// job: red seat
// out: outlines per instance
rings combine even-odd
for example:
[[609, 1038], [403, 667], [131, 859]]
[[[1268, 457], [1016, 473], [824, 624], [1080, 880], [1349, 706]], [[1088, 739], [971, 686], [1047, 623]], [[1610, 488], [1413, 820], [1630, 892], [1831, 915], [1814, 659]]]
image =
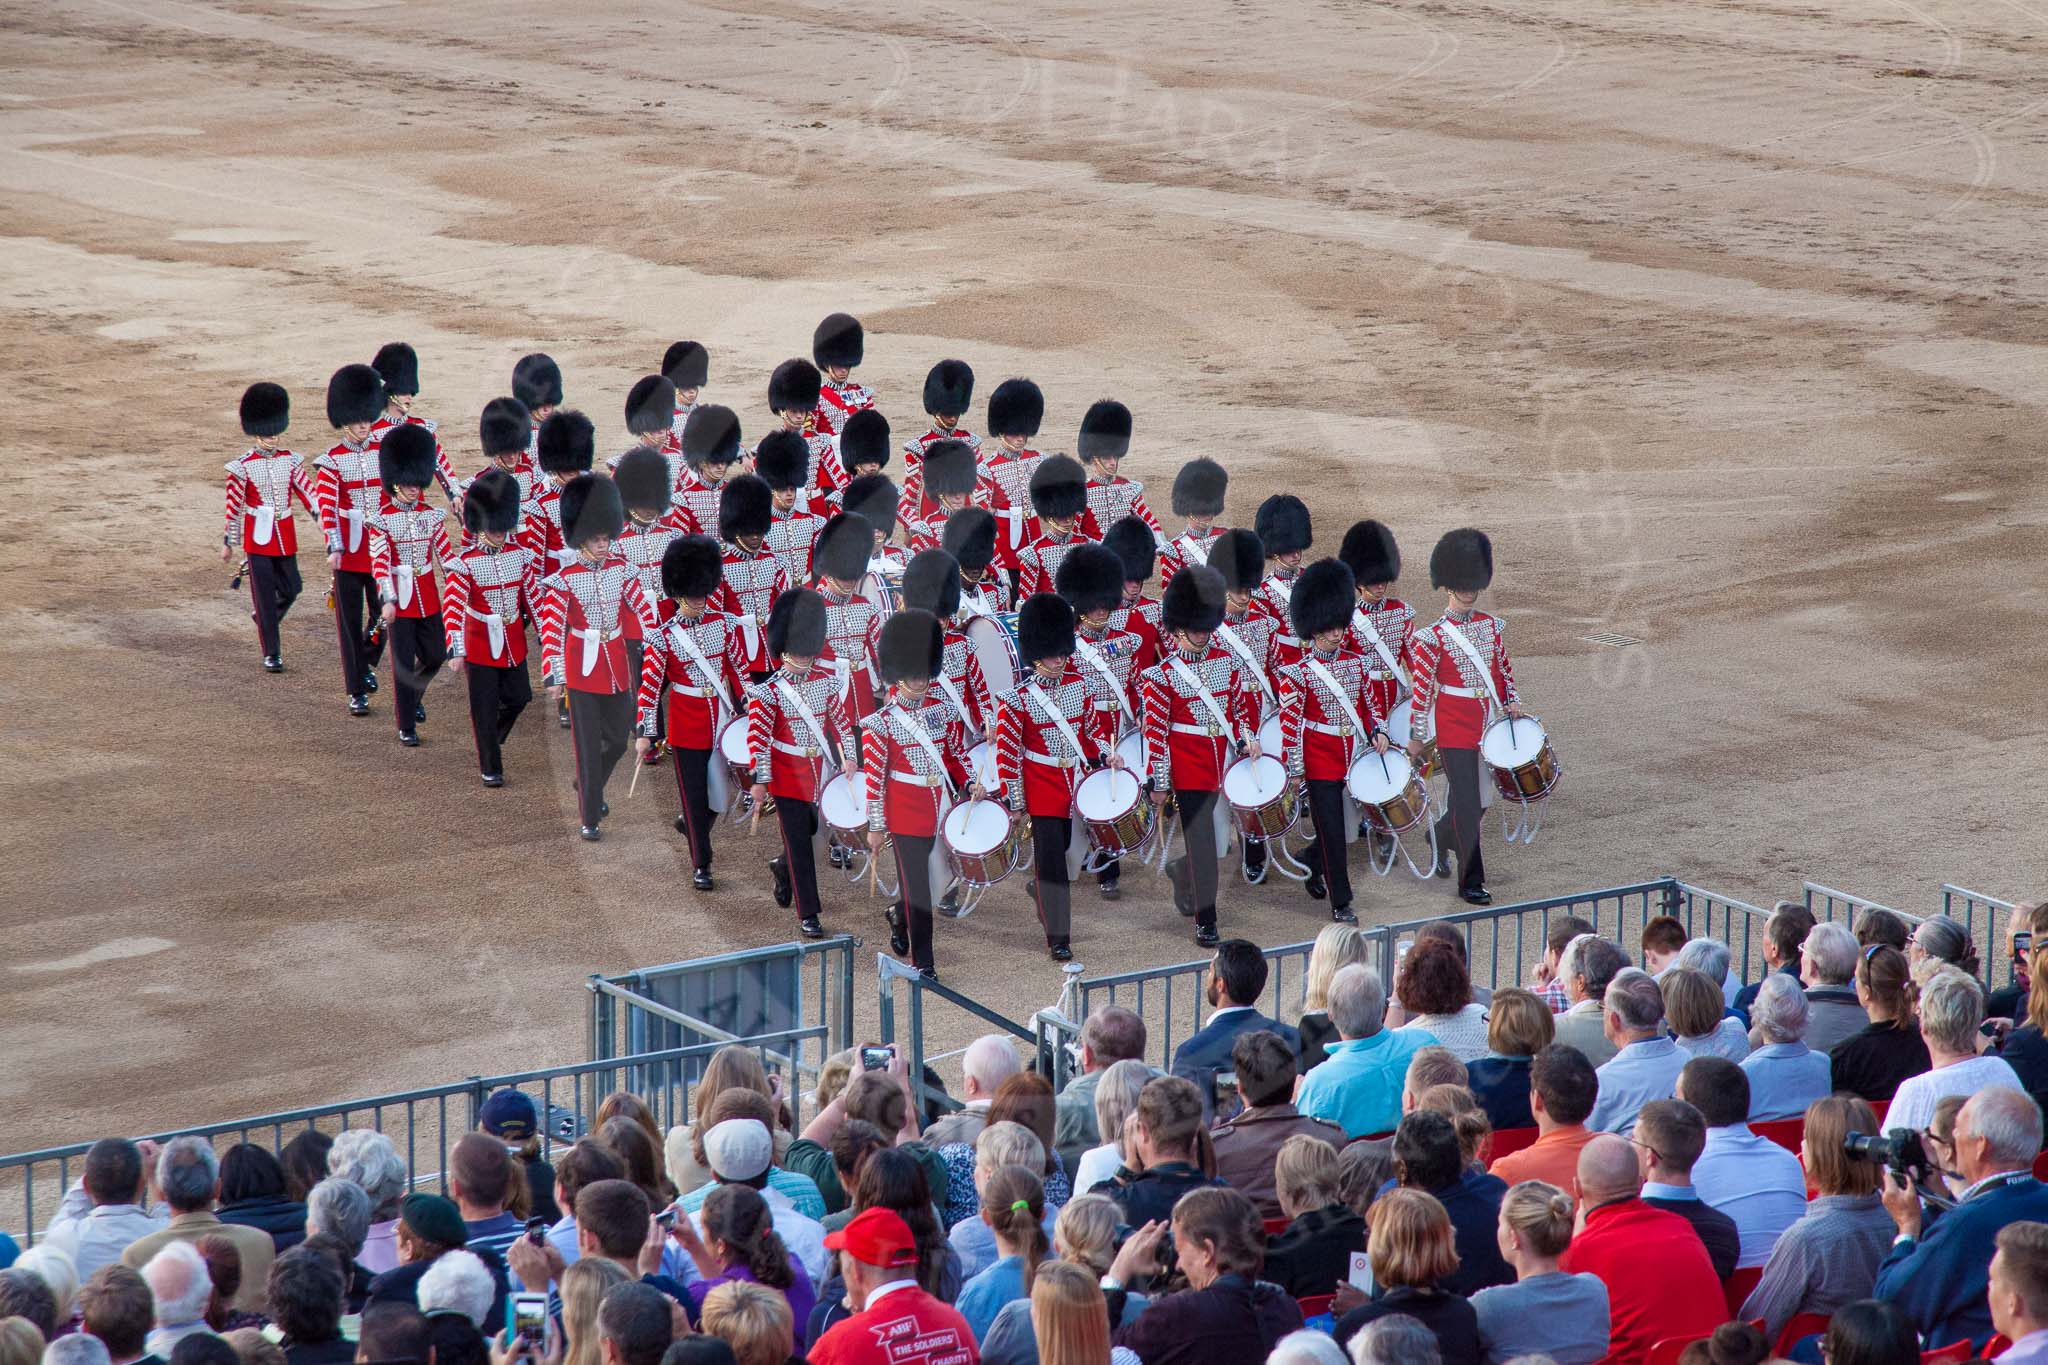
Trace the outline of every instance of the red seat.
[[1263, 1231], [1269, 1237], [1275, 1236], [1286, 1230], [1290, 1220], [1284, 1217], [1268, 1218], [1263, 1220]]
[[2032, 1173], [2037, 1180], [2048, 1180], [2048, 1150], [2044, 1150], [2041, 1154], [2037, 1155], [2033, 1167]]
[[1921, 1365], [1960, 1365], [1977, 1357], [1972, 1342], [1966, 1339], [1931, 1351], [1923, 1352], [1920, 1357]]
[[1762, 1267], [1737, 1268], [1723, 1284], [1725, 1300], [1731, 1318], [1739, 1317], [1742, 1306], [1761, 1279]]
[[1753, 1122], [1748, 1125], [1754, 1134], [1769, 1140], [1797, 1155], [1802, 1141], [1804, 1122], [1803, 1118]]
[[1878, 1130], [1881, 1134], [1884, 1130], [1884, 1123], [1891, 1101], [1887, 1100], [1872, 1102], [1873, 1112], [1878, 1122]]
[[1540, 1135], [1540, 1129], [1533, 1127], [1497, 1130], [1492, 1135], [1490, 1152], [1492, 1159], [1497, 1160], [1501, 1157], [1524, 1149], [1536, 1142]]
[[1676, 1365], [1685, 1348], [1693, 1342], [1708, 1340], [1711, 1334], [1699, 1334], [1692, 1336], [1669, 1338], [1659, 1341], [1653, 1345], [1644, 1360], [1644, 1365]]
[[1782, 1357], [1788, 1355], [1794, 1344], [1808, 1336], [1825, 1333], [1830, 1323], [1830, 1315], [1807, 1312], [1795, 1315], [1781, 1331], [1773, 1348], [1773, 1354]]
[[1320, 1295], [1300, 1298], [1297, 1302], [1304, 1320], [1329, 1312], [1335, 1295]]

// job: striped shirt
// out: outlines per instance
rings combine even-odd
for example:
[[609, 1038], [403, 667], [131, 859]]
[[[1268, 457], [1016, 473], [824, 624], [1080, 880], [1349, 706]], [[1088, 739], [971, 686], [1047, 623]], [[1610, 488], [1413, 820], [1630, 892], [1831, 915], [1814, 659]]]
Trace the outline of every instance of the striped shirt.
[[1877, 1192], [1864, 1195], [1823, 1195], [1810, 1202], [1807, 1213], [1779, 1236], [1757, 1285], [1738, 1314], [1744, 1321], [1765, 1320], [1765, 1338], [1773, 1340], [1796, 1313], [1829, 1314], [1851, 1302], [1871, 1297], [1878, 1268], [1890, 1248], [1896, 1229]]

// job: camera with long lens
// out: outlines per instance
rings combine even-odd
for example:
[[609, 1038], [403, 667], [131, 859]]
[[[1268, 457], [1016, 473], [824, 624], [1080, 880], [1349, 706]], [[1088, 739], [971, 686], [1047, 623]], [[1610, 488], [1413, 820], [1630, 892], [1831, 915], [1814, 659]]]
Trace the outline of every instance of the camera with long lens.
[[1851, 1159], [1883, 1165], [1909, 1184], [1936, 1168], [1926, 1151], [1920, 1132], [1903, 1128], [1895, 1128], [1882, 1135], [1851, 1132], [1844, 1138], [1844, 1152]]

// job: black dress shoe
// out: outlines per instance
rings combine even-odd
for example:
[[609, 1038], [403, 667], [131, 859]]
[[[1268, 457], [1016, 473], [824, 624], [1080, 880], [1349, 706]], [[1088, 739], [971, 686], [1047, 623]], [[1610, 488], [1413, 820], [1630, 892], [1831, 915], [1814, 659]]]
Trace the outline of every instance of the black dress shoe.
[[421, 741], [415, 732], [411, 730], [399, 731], [399, 742], [406, 747], [418, 747]]
[[885, 908], [885, 916], [890, 932], [889, 940], [891, 952], [899, 956], [907, 955], [911, 950], [907, 931], [907, 924], [902, 909], [895, 904]]
[[1327, 889], [1325, 881], [1321, 874], [1313, 873], [1305, 880], [1304, 887], [1306, 893], [1311, 899], [1320, 901], [1327, 897]]
[[785, 861], [779, 857], [770, 860], [769, 864], [773, 878], [773, 898], [778, 907], [787, 908], [793, 904], [793, 886]]
[[363, 693], [374, 693], [378, 691], [378, 680], [375, 669], [366, 670], [362, 680]]
[[693, 870], [692, 881], [693, 888], [699, 891], [708, 892], [715, 889], [715, 882], [709, 870], [702, 868]]
[[1193, 939], [1197, 945], [1206, 948], [1215, 948], [1219, 942], [1219, 934], [1214, 925], [1198, 926]]
[[922, 980], [937, 983], [938, 977], [934, 966], [930, 966], [918, 968], [918, 975]]
[[265, 671], [271, 673], [281, 673], [285, 670], [279, 655], [268, 655], [263, 658], [262, 665]]
[[689, 828], [687, 816], [679, 814], [673, 821], [673, 825], [676, 832], [687, 835], [689, 831]]
[[1062, 963], [1072, 961], [1073, 955], [1070, 945], [1065, 942], [1050, 944], [1048, 949], [1051, 960]]
[[424, 705], [416, 703], [414, 710], [415, 716], [415, 723], [423, 722], [427, 719]]
[[1331, 911], [1331, 918], [1334, 923], [1350, 925], [1356, 925], [1358, 921], [1356, 914], [1348, 907], [1333, 907]]
[[369, 703], [366, 696], [359, 694], [350, 696], [347, 700], [348, 712], [353, 716], [365, 716], [369, 714]]
[[961, 906], [961, 894], [957, 885], [943, 895], [936, 909], [940, 916], [950, 919], [955, 919], [963, 917]]
[[593, 842], [600, 841], [603, 836], [600, 828], [595, 825], [582, 825], [580, 829], [580, 836], [584, 841]]
[[813, 915], [800, 918], [799, 927], [801, 936], [808, 939], [822, 939], [825, 935], [825, 931], [819, 919]]
[[1102, 899], [1112, 901], [1120, 899], [1120, 887], [1118, 878], [1111, 878], [1099, 882], [1098, 889]]
[[1449, 878], [1452, 874], [1452, 860], [1449, 851], [1440, 851], [1433, 870], [1433, 875], [1437, 878]]
[[1483, 906], [1490, 905], [1493, 900], [1489, 890], [1483, 887], [1473, 890], [1462, 890], [1459, 894], [1461, 899], [1476, 906]]
[[501, 788], [504, 784], [504, 777], [500, 774], [486, 773], [481, 775], [482, 784], [490, 788]]
[[600, 806], [600, 811], [601, 817], [609, 816], [610, 810], [608, 802], [601, 801]]

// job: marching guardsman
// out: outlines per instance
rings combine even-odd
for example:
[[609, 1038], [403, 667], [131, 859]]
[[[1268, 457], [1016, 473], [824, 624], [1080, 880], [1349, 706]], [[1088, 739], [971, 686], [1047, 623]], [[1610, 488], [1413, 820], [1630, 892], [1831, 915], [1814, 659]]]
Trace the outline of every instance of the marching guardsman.
[[577, 557], [575, 549], [564, 540], [559, 494], [569, 481], [593, 469], [595, 454], [594, 427], [588, 418], [577, 410], [557, 409], [541, 422], [535, 437], [535, 458], [541, 473], [523, 531], [532, 549], [545, 557], [544, 575], [561, 569]]
[[1281, 493], [1268, 497], [1256, 510], [1253, 528], [1263, 548], [1266, 564], [1266, 577], [1258, 588], [1258, 595], [1285, 630], [1289, 622], [1293, 579], [1302, 571], [1306, 552], [1313, 543], [1312, 521], [1306, 505], [1296, 495]]
[[1196, 943], [1212, 948], [1218, 940], [1216, 913], [1220, 826], [1217, 807], [1223, 772], [1235, 755], [1258, 756], [1257, 686], [1246, 681], [1237, 657], [1213, 637], [1224, 616], [1224, 582], [1217, 570], [1206, 564], [1190, 564], [1167, 585], [1161, 604], [1161, 624], [1167, 643], [1160, 661], [1140, 676], [1141, 714], [1155, 806], [1175, 802], [1185, 843], [1185, 854], [1168, 862], [1178, 911], [1197, 920]]
[[940, 545], [959, 565], [961, 611], [965, 616], [996, 615], [1016, 609], [1017, 601], [1011, 581], [993, 567], [997, 538], [997, 525], [993, 514], [982, 508], [970, 508], [957, 513], [948, 520]]
[[1340, 560], [1324, 559], [1307, 566], [1294, 579], [1290, 594], [1290, 623], [1298, 638], [1308, 642], [1308, 650], [1280, 671], [1280, 709], [1285, 763], [1290, 782], [1304, 783], [1316, 838], [1299, 856], [1311, 870], [1305, 888], [1311, 899], [1329, 899], [1333, 922], [1356, 924], [1347, 861], [1346, 781], [1352, 763], [1368, 742], [1382, 755], [1389, 749], [1381, 712], [1376, 708], [1369, 679], [1369, 662], [1350, 641], [1348, 627], [1354, 592], [1351, 572]]
[[[838, 433], [836, 449], [827, 462], [832, 466], [836, 481], [833, 489], [824, 498], [825, 504], [835, 507], [842, 505], [845, 483], [882, 474], [889, 462], [889, 427], [886, 418], [876, 409], [868, 408], [846, 417], [844, 429]], [[888, 519], [892, 526], [897, 514], [893, 508]]]
[[[498, 397], [485, 404], [480, 421], [480, 445], [487, 462], [480, 474], [495, 469], [506, 474], [514, 480], [522, 507], [533, 503], [537, 496], [540, 474], [531, 452], [533, 422], [525, 406], [516, 398]], [[465, 493], [469, 482], [474, 482], [474, 477], [459, 486]]]
[[1386, 717], [1411, 689], [1412, 649], [1415, 633], [1413, 608], [1389, 594], [1400, 573], [1400, 551], [1390, 530], [1374, 519], [1353, 524], [1342, 540], [1339, 557], [1353, 573], [1357, 598], [1351, 622], [1353, 643], [1367, 659], [1376, 713]]
[[798, 487], [807, 503], [814, 494], [813, 489], [834, 446], [832, 435], [815, 429], [815, 416], [821, 389], [821, 376], [817, 367], [807, 360], [793, 358], [780, 363], [771, 374], [768, 390], [768, 405], [781, 425], [779, 429], [800, 439], [805, 449], [805, 462]]
[[[1272, 612], [1259, 588], [1264, 580], [1265, 555], [1258, 535], [1238, 527], [1221, 533], [1210, 542], [1208, 565], [1219, 573], [1224, 585], [1223, 619], [1214, 629], [1214, 641], [1228, 651], [1239, 668], [1243, 684], [1252, 694], [1261, 724], [1275, 710], [1275, 665], [1285, 656], [1280, 646], [1289, 637], [1288, 626]], [[1264, 841], [1243, 839], [1242, 857], [1246, 878], [1252, 885], [1262, 882], [1267, 865]]]
[[551, 697], [567, 699], [574, 745], [582, 839], [593, 842], [602, 838], [600, 823], [609, 810], [603, 794], [610, 775], [631, 744], [639, 679], [631, 673], [624, 638], [624, 617], [636, 616], [645, 635], [660, 629], [653, 607], [642, 591], [638, 574], [613, 548], [625, 518], [617, 488], [609, 478], [585, 472], [569, 480], [560, 491], [559, 508], [564, 538], [573, 555], [570, 562], [548, 574], [541, 582], [539, 615], [544, 681]]
[[945, 814], [959, 792], [977, 800], [984, 794], [963, 765], [965, 719], [936, 683], [942, 667], [944, 629], [931, 613], [908, 609], [890, 617], [879, 634], [875, 661], [887, 691], [878, 710], [861, 721], [869, 852], [878, 858], [884, 841], [892, 841], [902, 902], [888, 909], [891, 950], [928, 976], [935, 974], [933, 940], [936, 843]]
[[[827, 436], [844, 435], [846, 421], [855, 414], [874, 408], [873, 392], [851, 378], [852, 371], [861, 365], [864, 355], [864, 331], [859, 320], [846, 313], [833, 313], [824, 318], [813, 332], [813, 361], [822, 374], [819, 400], [814, 413], [814, 429]], [[823, 494], [834, 490], [821, 482], [818, 490]]]
[[247, 388], [240, 402], [240, 427], [255, 443], [248, 451], [226, 464], [223, 563], [232, 563], [239, 552], [245, 559], [264, 670], [273, 673], [283, 672], [279, 625], [302, 589], [291, 500], [295, 495], [308, 511], [317, 515], [314, 488], [307, 482], [297, 454], [280, 446], [279, 439], [289, 424], [289, 395], [275, 383], [260, 382]]
[[811, 589], [795, 588], [781, 594], [770, 611], [765, 634], [777, 667], [767, 679], [748, 688], [749, 751], [755, 769], [751, 794], [756, 808], [772, 793], [784, 851], [770, 862], [775, 903], [784, 908], [797, 904], [800, 934], [810, 939], [822, 938], [814, 843], [821, 827], [816, 801], [833, 770], [856, 770], [859, 744], [840, 696], [838, 672], [832, 667], [826, 644], [827, 614], [823, 598]]
[[420, 425], [435, 436], [435, 481], [459, 514], [460, 486], [437, 434], [437, 424], [432, 420], [414, 414], [412, 409], [420, 390], [418, 357], [414, 347], [404, 341], [384, 344], [370, 362], [384, 382], [386, 401], [384, 412], [371, 427], [372, 441], [380, 440], [385, 431], [402, 424]]
[[1446, 592], [1445, 614], [1416, 633], [1412, 649], [1414, 688], [1409, 753], [1419, 763], [1430, 720], [1449, 789], [1449, 808], [1436, 824], [1437, 877], [1450, 877], [1452, 851], [1457, 853], [1460, 897], [1473, 905], [1490, 905], [1480, 846], [1482, 827], [1480, 737], [1495, 709], [1517, 720], [1523, 716], [1504, 637], [1504, 621], [1474, 608], [1478, 594], [1490, 586], [1494, 570], [1490, 538], [1478, 529], [1462, 528], [1446, 532], [1433, 550], [1430, 567], [1431, 585]]
[[710, 535], [719, 528], [720, 500], [728, 479], [740, 468], [741, 429], [736, 415], [729, 408], [714, 404], [699, 404], [685, 422], [679, 445], [686, 468], [674, 499], [688, 511], [701, 531]]
[[[1040, 387], [1027, 378], [1011, 378], [1000, 383], [990, 396], [987, 411], [987, 433], [994, 441], [982, 448], [984, 474], [1002, 491], [1005, 509], [999, 520], [999, 560], [1007, 565], [1017, 563], [1019, 555], [1040, 536], [1040, 529], [1029, 508], [1034, 474], [1044, 456], [1029, 447], [1042, 425], [1045, 403]], [[1024, 588], [1026, 596], [1034, 589]]]
[[764, 437], [755, 450], [755, 471], [772, 492], [772, 507], [767, 542], [792, 585], [808, 582], [814, 544], [826, 521], [805, 484], [809, 454], [802, 435], [781, 429]]
[[[899, 493], [892, 481], [881, 473], [858, 476], [833, 496], [839, 500], [839, 510], [862, 517], [874, 529], [871, 556], [866, 571], [877, 575], [895, 592], [900, 592], [900, 581], [909, 557], [908, 547], [896, 543], [894, 538], [900, 525], [898, 518]], [[893, 596], [890, 601], [876, 603], [885, 613], [901, 606]]]
[[827, 615], [827, 644], [841, 678], [841, 694], [851, 718], [857, 721], [871, 712], [876, 704], [875, 681], [871, 666], [872, 652], [890, 604], [873, 602], [860, 590], [874, 550], [874, 530], [864, 518], [843, 511], [828, 522], [817, 540], [812, 565], [815, 575], [813, 585], [824, 599]]
[[327, 395], [327, 416], [343, 438], [315, 461], [315, 497], [333, 576], [331, 589], [349, 712], [357, 717], [369, 714], [368, 693], [377, 690], [375, 670], [385, 639], [376, 622], [376, 585], [372, 572], [368, 519], [375, 514], [381, 494], [377, 450], [369, 431], [385, 407], [382, 379], [371, 366], [358, 364], [341, 367], [331, 378]]
[[556, 362], [545, 353], [529, 353], [516, 362], [512, 377], [512, 396], [527, 408], [537, 443], [539, 429], [564, 401], [563, 375]]
[[[1075, 661], [1088, 693], [1088, 718], [1097, 744], [1106, 753], [1114, 752], [1122, 735], [1137, 730], [1136, 668], [1147, 647], [1144, 638], [1131, 631], [1111, 626], [1111, 616], [1122, 600], [1124, 584], [1123, 566], [1115, 554], [1100, 544], [1086, 543], [1076, 546], [1061, 562], [1056, 575], [1057, 591], [1076, 613]], [[1105, 900], [1119, 899], [1120, 863], [1112, 860], [1098, 870], [1098, 890]]]
[[1134, 513], [1108, 525], [1103, 544], [1117, 555], [1123, 566], [1124, 578], [1122, 599], [1109, 618], [1112, 628], [1130, 631], [1143, 637], [1147, 647], [1137, 666], [1141, 672], [1156, 660], [1162, 648], [1158, 625], [1159, 601], [1145, 595], [1144, 588], [1154, 571], [1158, 555], [1157, 542], [1145, 520]]
[[947, 358], [934, 365], [925, 379], [922, 394], [923, 407], [931, 419], [928, 429], [904, 444], [905, 468], [904, 491], [907, 503], [914, 509], [922, 492], [922, 464], [930, 448], [942, 440], [962, 441], [972, 452], [978, 452], [980, 441], [974, 434], [959, 425], [961, 416], [970, 411], [975, 375], [966, 362]]
[[[951, 519], [969, 507], [989, 508], [994, 516], [1000, 509], [1001, 491], [980, 474], [974, 449], [959, 441], [935, 441], [925, 452], [921, 468], [907, 478], [902, 491], [901, 518], [925, 545], [939, 544]], [[992, 555], [1000, 551], [992, 546]]]
[[1087, 510], [1086, 477], [1078, 461], [1064, 454], [1042, 457], [1030, 479], [1029, 496], [1040, 532], [1017, 556], [1019, 574], [1018, 591], [1021, 598], [1053, 589], [1060, 563], [1076, 546], [1098, 542], [1099, 534]]
[[998, 783], [1013, 815], [1029, 815], [1034, 846], [1034, 898], [1052, 960], [1064, 962], [1072, 959], [1070, 885], [1085, 849], [1074, 813], [1075, 791], [1087, 773], [1108, 763], [1120, 767], [1120, 761], [1097, 741], [1086, 684], [1075, 664], [1075, 616], [1070, 604], [1049, 592], [1025, 599], [1019, 609], [1017, 644], [1022, 672], [1014, 689], [995, 698], [998, 720], [995, 746]]
[[733, 622], [741, 637], [740, 658], [750, 680], [759, 682], [776, 666], [764, 632], [772, 606], [790, 586], [777, 557], [767, 548], [766, 538], [772, 522], [772, 492], [757, 475], [743, 475], [727, 480], [718, 508], [719, 539], [723, 542], [722, 581], [713, 604]]
[[1164, 539], [1163, 529], [1143, 498], [1143, 484], [1119, 476], [1120, 461], [1127, 455], [1133, 428], [1132, 416], [1126, 404], [1105, 398], [1092, 404], [1082, 419], [1077, 442], [1077, 453], [1088, 473], [1088, 507], [1097, 524], [1105, 529], [1126, 516], [1137, 516], [1155, 535], [1155, 545]]
[[465, 675], [481, 780], [487, 788], [504, 786], [502, 747], [532, 696], [524, 623], [538, 617], [540, 560], [516, 538], [521, 502], [518, 483], [508, 471], [491, 467], [475, 477], [464, 492], [463, 519], [468, 545], [448, 562], [443, 617], [450, 668]]
[[446, 660], [446, 642], [435, 570], [455, 557], [445, 532], [445, 511], [426, 502], [425, 489], [435, 478], [438, 441], [424, 425], [405, 424], [386, 431], [379, 452], [382, 495], [378, 512], [370, 519], [373, 574], [380, 595], [382, 619], [390, 641], [395, 692], [394, 711], [401, 745], [418, 747], [417, 723], [425, 718], [423, 692]]
[[[615, 544], [615, 551], [637, 572], [643, 595], [654, 605], [657, 617], [665, 621], [675, 608], [664, 592], [663, 571], [664, 556], [669, 545], [681, 537], [696, 533], [686, 509], [671, 502], [668, 462], [655, 445], [644, 444], [618, 457], [613, 476], [626, 516], [624, 527]], [[636, 617], [628, 616], [623, 620], [630, 672], [635, 679], [640, 678], [646, 643]], [[658, 754], [646, 760], [658, 762]]]
[[[627, 430], [636, 439], [634, 448], [651, 450], [662, 457], [665, 471], [664, 510], [668, 505], [668, 498], [680, 487], [688, 466], [682, 456], [679, 442], [670, 449], [673, 436], [673, 411], [676, 402], [673, 384], [662, 374], [649, 374], [636, 381], [626, 398], [624, 414]], [[607, 464], [614, 472], [625, 457], [623, 453], [608, 460]], [[689, 528], [693, 533], [698, 529], [694, 523]]]
[[1224, 530], [1215, 521], [1222, 514], [1228, 487], [1228, 474], [1218, 462], [1202, 456], [1186, 463], [1176, 474], [1171, 497], [1172, 514], [1185, 520], [1185, 530], [1162, 544], [1159, 567], [1162, 594], [1180, 570], [1190, 564], [1206, 563], [1211, 542]]
[[912, 556], [902, 578], [903, 609], [931, 613], [944, 629], [942, 664], [935, 683], [951, 704], [961, 712], [972, 740], [979, 743], [993, 730], [992, 705], [976, 653], [968, 641], [959, 615], [961, 603], [958, 561], [941, 549], [929, 549]]
[[671, 343], [664, 354], [660, 372], [675, 386], [676, 394], [669, 437], [663, 453], [676, 454], [681, 452], [683, 433], [689, 417], [700, 401], [702, 389], [708, 383], [708, 352], [702, 344], [690, 339]]
[[[693, 868], [692, 886], [701, 891], [713, 891], [711, 834], [723, 799], [714, 800], [711, 783], [725, 783], [714, 753], [718, 733], [744, 703], [739, 633], [731, 619], [711, 603], [723, 583], [722, 550], [712, 538], [689, 533], [668, 541], [660, 566], [662, 584], [673, 613], [648, 639], [638, 692], [639, 739], [635, 743], [643, 758], [655, 752], [655, 743], [665, 738], [677, 781], [681, 809], [674, 826], [687, 837]], [[666, 700], [666, 732], [661, 721]]]

